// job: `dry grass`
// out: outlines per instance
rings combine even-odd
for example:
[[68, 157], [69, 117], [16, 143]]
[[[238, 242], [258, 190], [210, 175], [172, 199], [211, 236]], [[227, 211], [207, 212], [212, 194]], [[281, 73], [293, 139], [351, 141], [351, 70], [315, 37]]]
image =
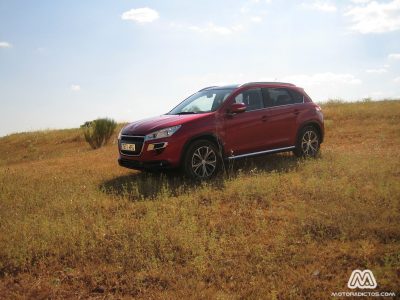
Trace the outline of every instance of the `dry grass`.
[[323, 107], [326, 117], [327, 134], [320, 159], [301, 161], [288, 154], [268, 156], [237, 163], [227, 177], [208, 184], [196, 185], [174, 175], [150, 175], [119, 168], [116, 163], [117, 153], [115, 143], [95, 151], [90, 150], [77, 129], [12, 135], [0, 140], [0, 296], [8, 298], [47, 298], [108, 297], [230, 299], [234, 298], [267, 299], [307, 298], [316, 299], [330, 298], [332, 291], [345, 291], [348, 278], [353, 269], [372, 269], [381, 291], [400, 291], [400, 158], [400, 100], [351, 104], [331, 103]]

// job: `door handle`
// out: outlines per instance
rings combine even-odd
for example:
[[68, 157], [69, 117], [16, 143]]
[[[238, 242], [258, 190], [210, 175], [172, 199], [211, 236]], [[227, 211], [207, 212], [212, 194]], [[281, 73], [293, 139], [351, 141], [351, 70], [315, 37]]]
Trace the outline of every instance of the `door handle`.
[[263, 122], [266, 122], [268, 118], [265, 114], [264, 116], [261, 117], [263, 118], [261, 118]]
[[296, 109], [292, 112], [296, 115], [297, 115], [301, 112], [297, 109]]

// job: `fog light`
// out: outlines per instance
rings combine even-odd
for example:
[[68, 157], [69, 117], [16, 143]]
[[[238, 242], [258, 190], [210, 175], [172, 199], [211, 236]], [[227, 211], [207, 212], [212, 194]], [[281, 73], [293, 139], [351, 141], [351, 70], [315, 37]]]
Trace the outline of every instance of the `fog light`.
[[149, 144], [147, 150], [147, 151], [158, 150], [166, 148], [166, 146], [169, 144], [166, 142], [162, 142], [160, 143]]

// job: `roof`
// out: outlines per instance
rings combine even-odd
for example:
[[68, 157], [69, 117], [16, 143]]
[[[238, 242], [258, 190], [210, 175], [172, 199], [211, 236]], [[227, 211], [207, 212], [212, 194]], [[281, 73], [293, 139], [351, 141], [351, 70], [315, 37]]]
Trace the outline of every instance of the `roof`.
[[253, 85], [260, 84], [279, 85], [284, 85], [291, 86], [295, 86], [295, 85], [291, 83], [281, 82], [250, 82], [248, 83], [242, 84], [241, 86]]
[[234, 89], [245, 86], [255, 85], [262, 84], [274, 85], [293, 86], [297, 86], [291, 83], [281, 82], [247, 82], [249, 83], [239, 84], [234, 84], [219, 86], [212, 86], [206, 87], [200, 90], [201, 91], [205, 90], [220, 89]]

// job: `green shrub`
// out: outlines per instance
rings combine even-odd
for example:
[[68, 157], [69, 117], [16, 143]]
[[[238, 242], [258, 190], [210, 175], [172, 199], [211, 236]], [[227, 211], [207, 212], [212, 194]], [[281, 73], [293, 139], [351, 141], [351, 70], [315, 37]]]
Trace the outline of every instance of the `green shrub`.
[[98, 119], [93, 121], [87, 122], [83, 125], [81, 127], [83, 131], [85, 139], [90, 145], [94, 150], [101, 147], [108, 143], [115, 130], [117, 125], [115, 121], [111, 119], [105, 118], [101, 118], [103, 119]]

